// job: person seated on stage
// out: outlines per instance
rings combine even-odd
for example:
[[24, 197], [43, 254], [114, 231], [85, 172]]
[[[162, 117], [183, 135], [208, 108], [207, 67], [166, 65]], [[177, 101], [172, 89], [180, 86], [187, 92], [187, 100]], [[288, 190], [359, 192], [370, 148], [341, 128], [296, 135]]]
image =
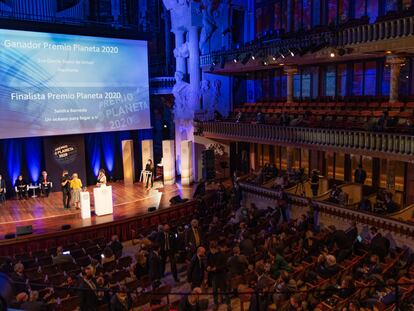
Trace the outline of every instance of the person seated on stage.
[[0, 203], [5, 202], [6, 198], [5, 196], [6, 192], [6, 187], [4, 179], [3, 180], [1, 173], [0, 175]]
[[78, 178], [78, 174], [76, 173], [74, 173], [70, 182], [71, 192], [72, 203], [75, 207], [76, 209], [80, 209], [80, 194], [83, 184], [82, 186], [82, 181]]
[[106, 174], [105, 176], [105, 171], [104, 169], [100, 169], [99, 172], [97, 179], [97, 181], [96, 185], [99, 187], [103, 185], [106, 185], [107, 181]]
[[52, 183], [49, 179], [48, 175], [46, 171], [43, 171], [39, 181], [40, 189], [40, 194], [43, 196], [48, 197], [50, 193], [50, 189], [52, 188]]
[[28, 185], [24, 180], [22, 175], [19, 175], [17, 180], [15, 182], [15, 191], [19, 200], [26, 198], [27, 198], [28, 194]]
[[151, 182], [151, 189], [153, 186], [153, 171], [154, 169], [151, 158], [150, 160], [149, 158], [145, 167], [146, 175], [146, 188], [148, 188], [149, 184], [150, 180]]

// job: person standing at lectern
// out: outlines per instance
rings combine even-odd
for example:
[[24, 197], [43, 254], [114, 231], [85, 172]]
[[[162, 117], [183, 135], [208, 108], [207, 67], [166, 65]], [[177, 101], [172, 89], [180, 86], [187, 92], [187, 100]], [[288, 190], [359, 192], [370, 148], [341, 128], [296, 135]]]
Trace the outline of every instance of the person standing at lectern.
[[26, 182], [24, 180], [22, 175], [19, 175], [17, 180], [15, 182], [15, 189], [17, 196], [17, 197], [20, 201], [22, 199], [27, 198], [28, 192], [28, 186]]
[[50, 192], [50, 190], [52, 187], [52, 182], [49, 180], [48, 175], [46, 171], [43, 171], [39, 181], [40, 189], [40, 194], [43, 196], [48, 197]]
[[149, 185], [149, 181], [151, 181], [151, 189], [153, 186], [153, 173], [154, 169], [151, 158], [150, 160], [149, 158], [145, 167], [146, 175], [146, 187], [147, 189]]
[[99, 187], [103, 185], [106, 185], [107, 181], [106, 174], [105, 176], [105, 171], [104, 169], [100, 169], [99, 172], [97, 179], [97, 181], [96, 185]]
[[3, 180], [1, 173], [0, 176], [0, 203], [1, 203], [5, 202], [6, 198], [5, 196], [6, 192], [6, 188], [4, 178]]
[[63, 202], [64, 210], [69, 209], [70, 209], [71, 193], [70, 178], [67, 170], [64, 170], [62, 173], [61, 181], [61, 185], [63, 197]]

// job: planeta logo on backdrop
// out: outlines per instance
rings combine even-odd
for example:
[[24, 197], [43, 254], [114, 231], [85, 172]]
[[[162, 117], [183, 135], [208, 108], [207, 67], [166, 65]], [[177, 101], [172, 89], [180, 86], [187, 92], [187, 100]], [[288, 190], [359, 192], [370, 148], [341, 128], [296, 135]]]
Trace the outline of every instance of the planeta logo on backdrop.
[[53, 147], [54, 160], [60, 164], [68, 164], [73, 163], [76, 159], [78, 155], [78, 147], [72, 144], [60, 144]]

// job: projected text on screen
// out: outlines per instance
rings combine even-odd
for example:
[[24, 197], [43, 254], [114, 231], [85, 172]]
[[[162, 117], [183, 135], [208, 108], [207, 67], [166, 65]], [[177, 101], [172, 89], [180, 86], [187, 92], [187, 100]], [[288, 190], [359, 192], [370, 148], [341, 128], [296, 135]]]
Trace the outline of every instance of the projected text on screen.
[[0, 29], [0, 138], [9, 138], [83, 133], [150, 128], [150, 119], [147, 42], [135, 40], [43, 33]]

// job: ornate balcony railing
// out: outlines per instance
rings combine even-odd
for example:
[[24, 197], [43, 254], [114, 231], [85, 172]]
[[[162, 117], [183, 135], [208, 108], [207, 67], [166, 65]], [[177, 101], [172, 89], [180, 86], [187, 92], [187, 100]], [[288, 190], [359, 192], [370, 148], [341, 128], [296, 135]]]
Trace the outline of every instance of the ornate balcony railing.
[[373, 24], [368, 24], [347, 28], [342, 30], [337, 33], [337, 41], [338, 45], [342, 46], [354, 44], [358, 44], [381, 40], [385, 40], [410, 36], [414, 34], [414, 16], [408, 16], [395, 19], [380, 21]]
[[[346, 208], [328, 202], [316, 201], [312, 201], [312, 204], [316, 205], [320, 214], [323, 214], [342, 219], [349, 222], [356, 222], [363, 225], [374, 226], [385, 231], [390, 231], [406, 238], [410, 238], [414, 237], [414, 224], [407, 222], [371, 213]], [[277, 199], [276, 191], [272, 189], [266, 188], [246, 182], [240, 182], [240, 186], [243, 192], [262, 198], [273, 200]], [[288, 194], [291, 204], [296, 207], [307, 206], [309, 203], [309, 199], [293, 194]]]
[[327, 129], [319, 128], [287, 127], [263, 124], [254, 124], [223, 122], [199, 122], [197, 125], [197, 132], [206, 137], [237, 141], [254, 142], [260, 143], [301, 147], [312, 149], [325, 150], [330, 150], [340, 152], [374, 156], [383, 156], [409, 162], [414, 162], [414, 136], [404, 134], [363, 131], [359, 131], [348, 129]]
[[398, 38], [410, 36], [414, 35], [414, 16], [408, 16], [380, 21], [370, 24], [365, 24], [354, 26], [341, 26], [335, 29], [317, 33], [303, 33], [291, 38], [275, 40], [265, 43], [255, 44], [241, 48], [224, 51], [219, 51], [204, 55], [202, 55], [200, 61], [202, 66], [210, 66], [214, 61], [218, 63], [223, 56], [229, 61], [243, 53], [255, 53], [259, 52], [265, 55], [278, 55], [280, 50], [292, 49], [305, 50], [317, 47], [330, 46], [338, 46], [345, 47], [351, 45]]
[[172, 94], [172, 89], [175, 83], [175, 78], [173, 77], [157, 77], [155, 78], [151, 78], [150, 81], [150, 91], [151, 95], [157, 95]]

